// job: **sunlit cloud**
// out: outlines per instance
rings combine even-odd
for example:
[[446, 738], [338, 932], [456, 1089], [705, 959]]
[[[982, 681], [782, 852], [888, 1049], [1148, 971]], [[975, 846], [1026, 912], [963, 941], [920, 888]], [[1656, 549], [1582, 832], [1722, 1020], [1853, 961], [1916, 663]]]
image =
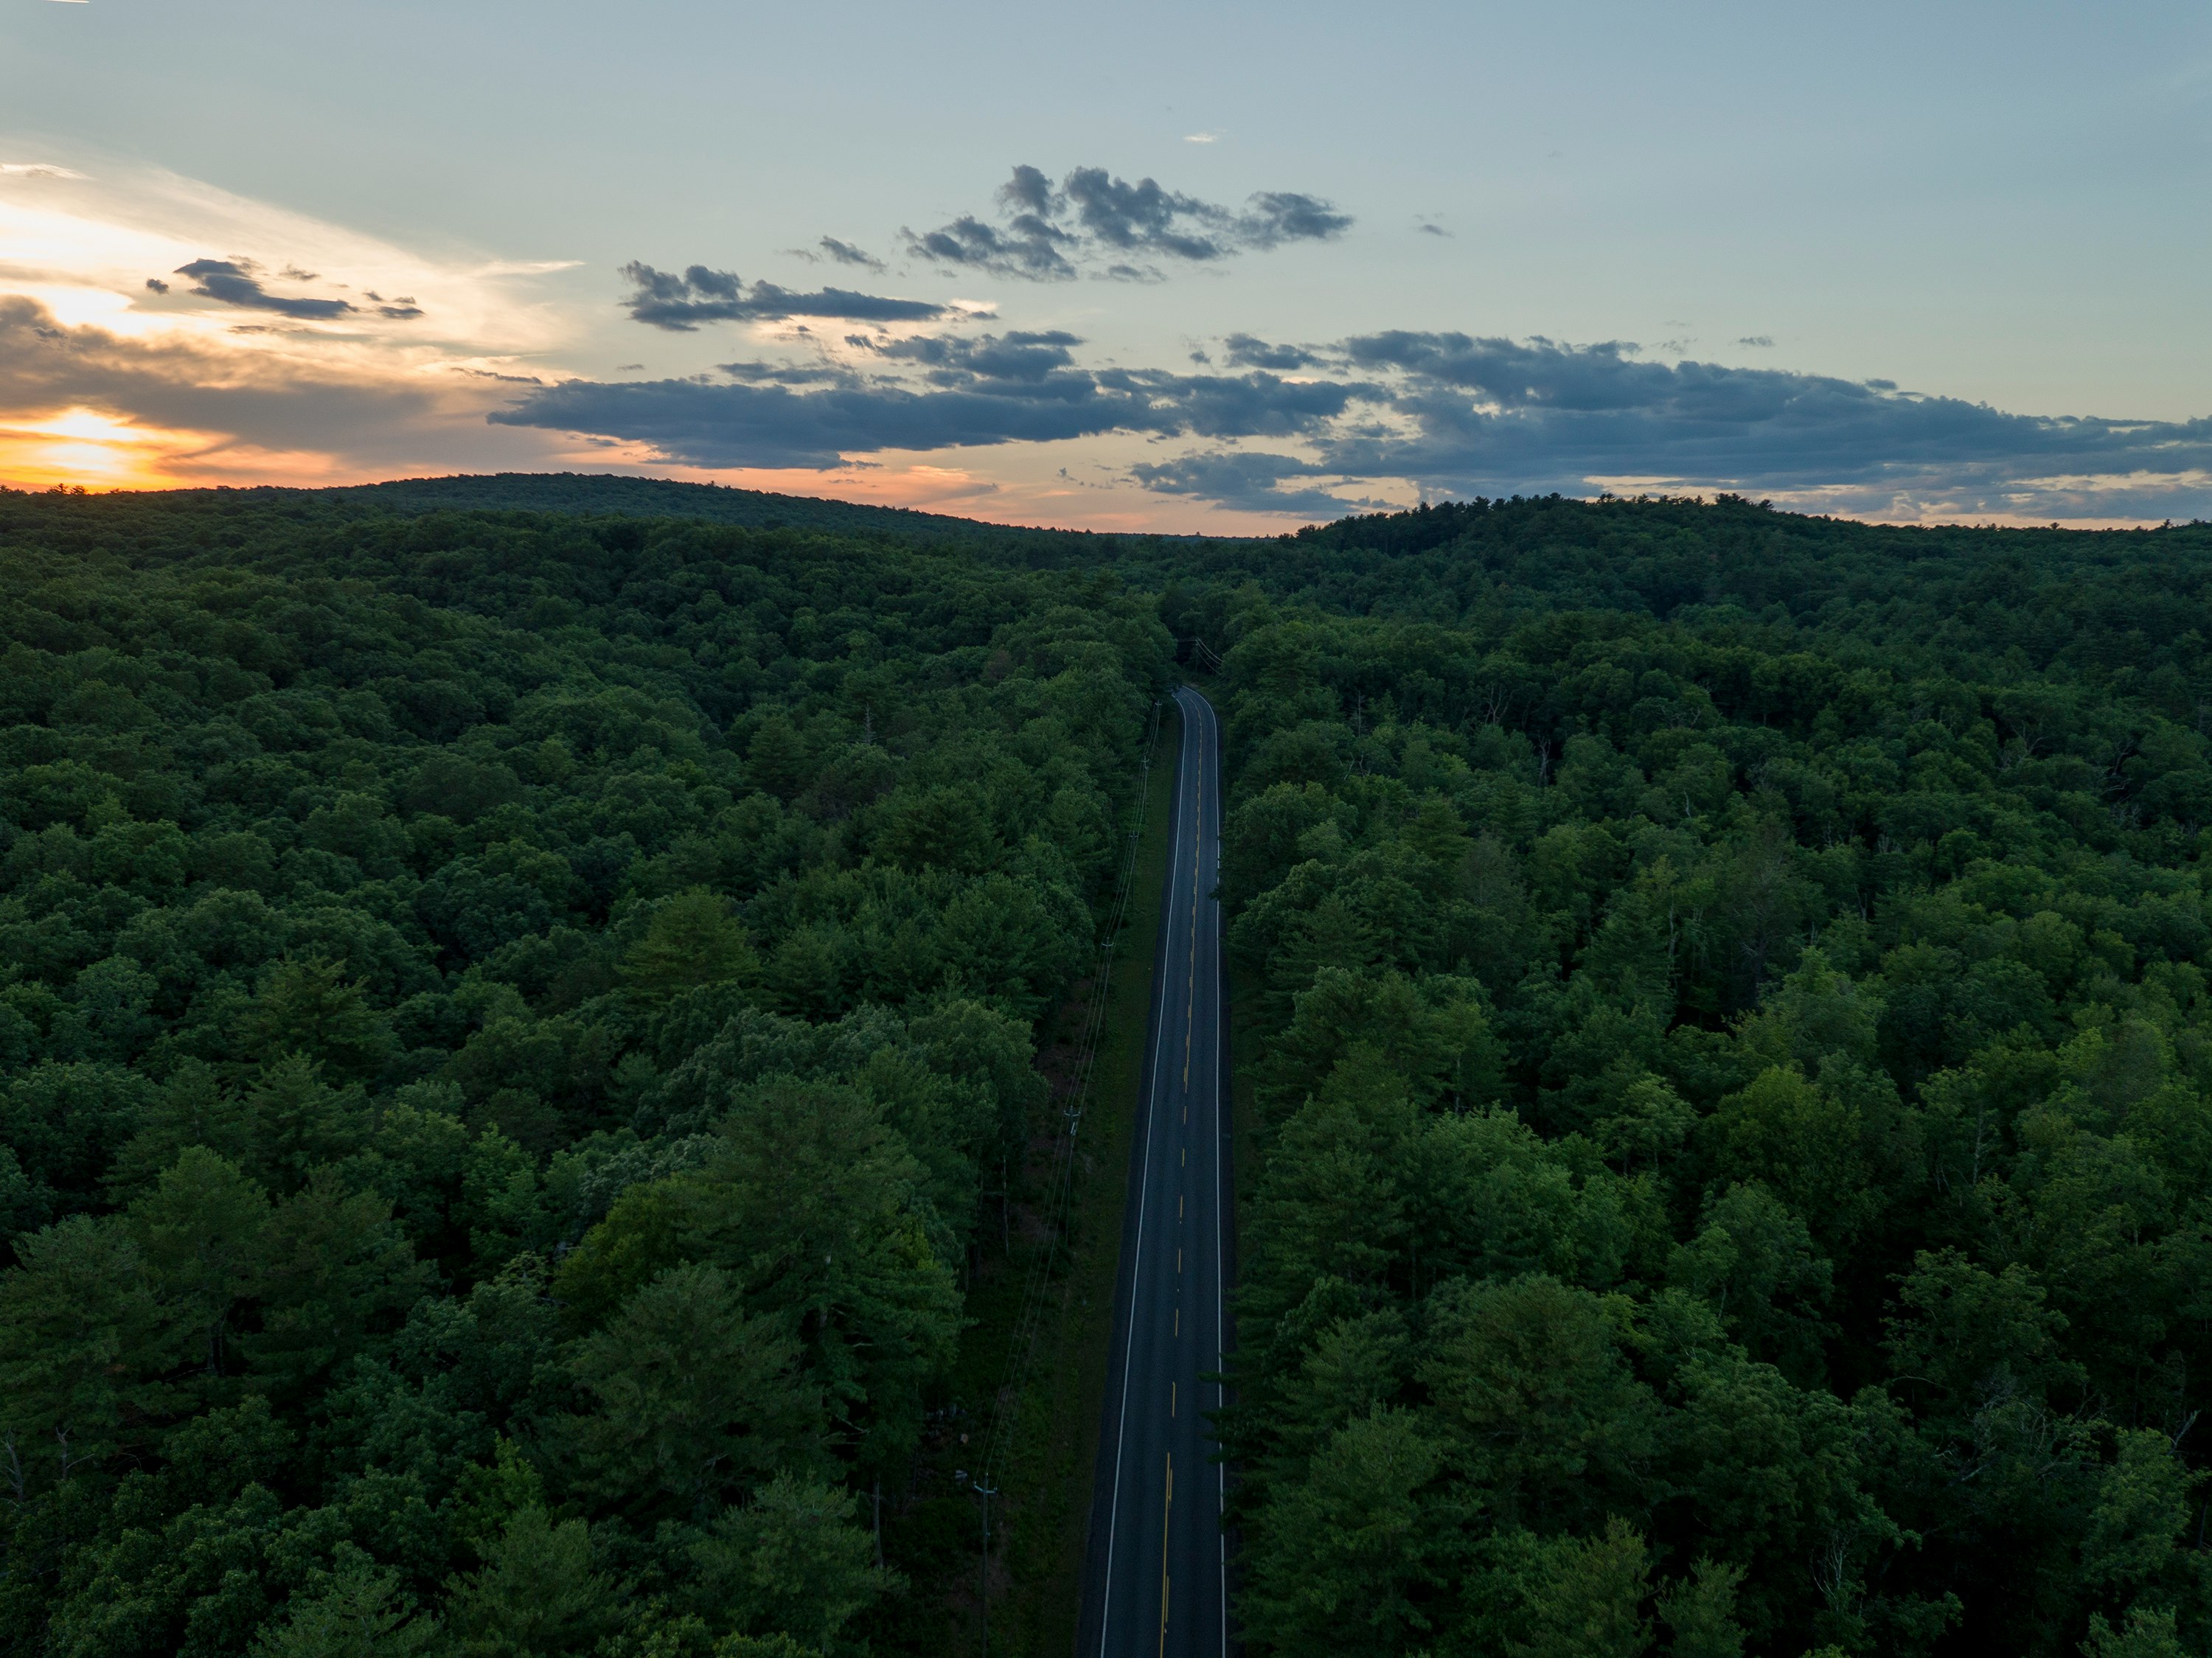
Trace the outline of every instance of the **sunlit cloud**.
[[[635, 264], [575, 282], [573, 260], [512, 261], [486, 249], [428, 253], [162, 172], [85, 173], [55, 162], [0, 162], [0, 484], [115, 489], [219, 483], [313, 484], [503, 469], [640, 472], [1033, 523], [1134, 530], [1251, 530], [1438, 497], [1522, 493], [1742, 493], [1807, 510], [1905, 521], [2123, 523], [2193, 516], [2212, 503], [2212, 422], [2033, 418], [1874, 381], [1668, 358], [1634, 346], [1393, 331], [1334, 340], [1272, 341], [1235, 330], [1195, 342], [1188, 371], [1105, 356], [1059, 322], [1066, 303], [915, 290], [912, 270], [865, 289], [685, 265], [679, 275]], [[1203, 233], [1184, 257], [1335, 235], [1348, 220], [1311, 197], [1261, 195], [1236, 211], [1080, 168], [1060, 185], [1024, 169], [1033, 233], [1055, 248], [1152, 246]], [[823, 238], [805, 258], [870, 270], [884, 263], [860, 246]], [[639, 320], [656, 325], [653, 379], [628, 358]], [[963, 285], [988, 289], [1004, 261], [951, 261]], [[1737, 350], [1770, 350], [1769, 336], [1741, 335]]]
[[576, 319], [537, 284], [574, 262], [434, 258], [164, 172], [91, 179], [73, 169], [24, 162], [0, 173], [0, 483], [118, 488], [209, 481], [319, 483], [471, 465], [536, 464], [551, 444], [485, 428], [482, 416], [519, 385], [528, 385], [578, 334]]
[[[0, 178], [0, 290], [33, 294], [66, 322], [89, 322], [138, 337], [225, 334], [240, 320], [235, 302], [210, 292], [206, 273], [234, 266], [243, 281], [276, 282], [286, 270], [312, 274], [306, 294], [333, 302], [322, 337], [334, 351], [403, 336], [412, 344], [478, 357], [554, 349], [574, 333], [574, 321], [552, 303], [515, 288], [514, 282], [568, 267], [573, 262], [443, 261], [337, 226], [161, 171], [97, 180], [64, 168]], [[404, 295], [421, 318], [386, 316]]]

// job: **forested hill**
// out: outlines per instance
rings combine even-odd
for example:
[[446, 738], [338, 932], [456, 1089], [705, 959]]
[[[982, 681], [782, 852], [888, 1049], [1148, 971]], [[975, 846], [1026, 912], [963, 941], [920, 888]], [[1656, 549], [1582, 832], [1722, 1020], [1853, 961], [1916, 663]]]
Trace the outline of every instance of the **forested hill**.
[[1249, 580], [1277, 604], [1305, 604], [1324, 612], [1478, 626], [1494, 636], [1518, 622], [1562, 610], [1625, 613], [1709, 626], [1750, 622], [1802, 627], [1828, 651], [1848, 641], [1878, 648], [1958, 653], [2145, 673], [2212, 637], [2212, 523], [2111, 531], [1881, 525], [1783, 513], [1726, 496], [1717, 501], [1532, 499], [1448, 505], [1318, 526], [1264, 542], [1207, 541], [1144, 556], [1170, 588], [1211, 593], [1205, 604], [1175, 606], [1189, 626], [1220, 628], [1228, 592]]
[[380, 518], [418, 517], [438, 513], [533, 513], [641, 519], [681, 519], [761, 530], [780, 529], [898, 542], [953, 543], [972, 549], [1057, 549], [1073, 557], [1101, 538], [1080, 532], [1026, 529], [914, 510], [664, 480], [603, 474], [496, 474], [434, 477], [315, 489], [270, 487], [181, 489], [82, 496], [0, 491], [0, 522], [73, 536], [110, 525], [130, 534], [199, 537], [265, 533], [276, 526], [337, 526]]

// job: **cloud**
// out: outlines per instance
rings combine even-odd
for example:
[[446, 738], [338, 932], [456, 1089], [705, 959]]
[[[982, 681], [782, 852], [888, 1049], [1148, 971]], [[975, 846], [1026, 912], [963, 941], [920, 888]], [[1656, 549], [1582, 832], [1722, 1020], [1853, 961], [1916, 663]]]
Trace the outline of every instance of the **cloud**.
[[880, 322], [929, 321], [951, 315], [952, 307], [925, 301], [884, 297], [830, 287], [811, 294], [796, 293], [762, 280], [747, 286], [737, 275], [694, 264], [677, 275], [635, 261], [622, 267], [620, 273], [635, 289], [623, 303], [634, 320], [670, 331], [694, 331], [702, 322], [728, 320], [777, 320], [802, 317]]
[[519, 404], [489, 416], [494, 424], [543, 428], [646, 445], [669, 461], [699, 466], [836, 470], [847, 454], [1043, 441], [1095, 434], [1123, 424], [1125, 411], [1092, 401], [1030, 399], [990, 392], [913, 391], [901, 387], [848, 386], [805, 393], [781, 384], [702, 385], [694, 380], [617, 385], [574, 380], [529, 396]]
[[1268, 250], [1286, 241], [1331, 240], [1350, 228], [1354, 221], [1322, 199], [1302, 193], [1261, 191], [1252, 196], [1238, 225], [1245, 246]]
[[1306, 514], [1351, 502], [1350, 488], [1440, 495], [1726, 489], [1815, 500], [1843, 510], [1892, 512], [1900, 500], [2021, 514], [2045, 498], [2118, 516], [2122, 502], [2203, 501], [2212, 473], [2212, 424], [2033, 417], [1830, 376], [1645, 358], [1624, 342], [1584, 344], [1394, 330], [1311, 347], [1235, 334], [1222, 342], [1225, 373], [1085, 364], [1079, 337], [1060, 331], [1011, 331], [974, 337], [934, 331], [896, 340], [857, 332], [811, 362], [731, 362], [714, 377], [613, 384], [577, 380], [535, 390], [489, 416], [495, 424], [568, 432], [642, 447], [670, 462], [706, 467], [833, 469], [854, 456], [1060, 441], [1119, 433], [1200, 449], [1147, 459], [1128, 474], [1145, 489], [1247, 510]]
[[855, 343], [884, 360], [913, 361], [927, 366], [928, 380], [941, 385], [969, 385], [987, 381], [1018, 381], [1040, 386], [1057, 375], [1067, 379], [1070, 384], [1090, 384], [1089, 376], [1063, 374], [1073, 369], [1072, 349], [1083, 343], [1078, 336], [1062, 331], [1018, 331], [973, 338], [943, 336], [923, 336], [881, 343], [861, 338]]
[[1774, 491], [1843, 489], [1862, 502], [1928, 494], [2027, 496], [2061, 476], [2155, 475], [2179, 478], [2212, 468], [2212, 421], [2136, 422], [2015, 415], [1955, 398], [1916, 395], [1887, 383], [1696, 362], [1645, 362], [1620, 342], [1585, 346], [1400, 331], [1354, 337], [1337, 348], [1345, 366], [1393, 384], [1392, 421], [1385, 429], [1333, 432], [1316, 446], [1321, 461], [1342, 475], [1408, 477], [1433, 491], [1466, 494], [1559, 489], [1587, 493], [1615, 479], [1646, 480], [1653, 488], [1702, 487]]
[[[563, 378], [639, 348], [619, 310], [567, 308], [505, 279], [561, 266], [438, 260], [163, 173], [0, 184], [0, 471], [8, 482], [314, 481], [585, 459], [595, 467], [829, 470], [845, 464], [898, 472], [907, 451], [941, 467], [988, 453], [960, 485], [969, 495], [1074, 459], [1035, 446], [1068, 443], [1102, 481], [1077, 517], [1165, 525], [1210, 503], [1240, 513], [1305, 519], [1419, 495], [1742, 491], [1809, 509], [1870, 517], [2103, 520], [2212, 516], [2212, 422], [2027, 416], [1875, 381], [1680, 360], [1653, 349], [1411, 329], [1282, 341], [1249, 331], [1161, 347], [1170, 356], [1104, 363], [1075, 332], [966, 324], [973, 309], [829, 287], [802, 292], [702, 267], [626, 271], [640, 318], [679, 334], [715, 320], [783, 322], [804, 349], [720, 366], [673, 358], [683, 377]], [[988, 212], [945, 229], [973, 264], [1027, 258], [1039, 274], [1147, 277], [1340, 231], [1334, 208], [1305, 195], [1258, 194], [1237, 209], [1092, 168], [1055, 178], [1018, 168]], [[1049, 491], [1035, 495], [1041, 519], [1067, 511]]]
[[1116, 250], [1168, 255], [1196, 262], [1218, 258], [1229, 251], [1219, 231], [1228, 220], [1226, 210], [1192, 197], [1166, 191], [1148, 177], [1133, 185], [1097, 167], [1078, 167], [1069, 173], [1056, 197], [1044, 198], [1038, 205], [1073, 212], [1083, 235]]
[[1764, 335], [1741, 337], [1736, 343], [1739, 346], [1759, 349], [1771, 349], [1774, 343], [1771, 337]]
[[23, 295], [0, 295], [0, 383], [7, 416], [19, 420], [79, 406], [100, 409], [121, 422], [208, 434], [208, 447], [231, 441], [289, 450], [319, 440], [357, 446], [379, 428], [392, 431], [433, 414], [437, 395], [433, 386], [376, 377], [336, 365], [317, 367], [289, 356], [187, 339], [134, 340], [99, 327], [64, 325], [44, 306]]
[[864, 268], [878, 273], [886, 268], [885, 262], [854, 245], [827, 235], [820, 238], [817, 245], [827, 257], [838, 263]]
[[826, 234], [818, 240], [813, 247], [785, 249], [787, 254], [811, 264], [821, 264], [825, 260], [881, 273], [888, 268], [886, 263], [858, 246]]
[[1226, 358], [1231, 365], [1279, 370], [1291, 370], [1313, 366], [1321, 361], [1314, 353], [1297, 345], [1269, 343], [1247, 333], [1233, 333], [1224, 340]]
[[1425, 221], [1416, 225], [1417, 234], [1445, 239], [1451, 239], [1454, 234], [1436, 222]]
[[260, 280], [252, 274], [250, 262], [200, 258], [176, 269], [173, 274], [195, 279], [194, 294], [238, 307], [268, 311], [297, 319], [328, 319], [356, 312], [356, 307], [344, 300], [278, 295], [267, 292]]
[[1257, 191], [1237, 210], [1164, 188], [1150, 177], [1130, 182], [1099, 167], [1075, 167], [1056, 185], [1038, 167], [1019, 164], [997, 193], [997, 221], [966, 214], [927, 233], [902, 232], [909, 252], [933, 262], [1037, 281], [1068, 280], [1089, 265], [1105, 276], [1123, 280], [1158, 280], [1159, 272], [1140, 258], [1205, 264], [1249, 251], [1266, 251], [1291, 241], [1331, 240], [1348, 229], [1353, 221], [1322, 198], [1298, 192]]
[[71, 180], [83, 180], [87, 175], [66, 167], [47, 163], [12, 163], [0, 162], [0, 178], [46, 178]]
[[146, 485], [199, 482], [317, 483], [411, 471], [522, 465], [553, 458], [550, 438], [484, 427], [483, 412], [514, 396], [514, 385], [482, 376], [540, 375], [575, 346], [580, 319], [534, 285], [515, 282], [526, 270], [471, 250], [437, 258], [162, 171], [117, 166], [92, 179], [0, 179], [0, 482]]
[[1184, 375], [1162, 370], [1080, 367], [1073, 358], [1078, 337], [1058, 331], [967, 337], [931, 336], [879, 343], [859, 338], [866, 357], [893, 370], [882, 374], [834, 365], [725, 364], [732, 386], [691, 380], [615, 384], [577, 380], [532, 394], [489, 416], [494, 424], [543, 428], [646, 445], [670, 460], [705, 467], [837, 467], [848, 455], [1060, 440], [1115, 432], [1220, 439], [1296, 437], [1318, 431], [1374, 389], [1352, 381], [1290, 382], [1272, 374]]
[[1331, 519], [1358, 508], [1382, 507], [1389, 503], [1364, 498], [1346, 499], [1318, 489], [1284, 488], [1285, 483], [1325, 475], [1316, 464], [1278, 453], [1246, 451], [1208, 451], [1160, 463], [1139, 463], [1130, 469], [1131, 475], [1142, 487], [1158, 493], [1199, 497], [1218, 504], [1242, 510]]
[[1218, 132], [1211, 131], [1205, 131], [1183, 136], [1183, 142], [1189, 143], [1204, 145], [1217, 143], [1222, 135]]

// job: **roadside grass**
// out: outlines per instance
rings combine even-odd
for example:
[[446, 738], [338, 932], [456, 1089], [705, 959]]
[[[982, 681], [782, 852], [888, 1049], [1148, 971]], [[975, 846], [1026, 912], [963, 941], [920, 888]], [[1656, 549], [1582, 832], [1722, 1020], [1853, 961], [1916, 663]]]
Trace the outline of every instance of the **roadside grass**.
[[[1087, 1524], [1112, 1332], [1129, 1151], [1140, 1090], [1181, 723], [1170, 702], [1155, 735], [1145, 824], [1118, 946], [1112, 958], [1088, 1104], [1076, 1139], [1066, 1216], [1024, 1377], [1003, 1403], [1011, 1418], [993, 1506], [989, 1649], [1007, 1658], [1059, 1658], [1073, 1650], [1080, 1612]], [[883, 1515], [885, 1561], [907, 1576], [910, 1589], [869, 1631], [883, 1647], [959, 1655], [981, 1654], [981, 1509], [973, 1489], [1034, 1269], [1051, 1247], [1054, 1133], [1066, 1107], [1091, 987], [1086, 982], [1048, 1025], [1038, 1063], [1054, 1084], [1054, 1096], [1017, 1182], [1004, 1230], [1011, 1248], [992, 1237], [967, 1284], [969, 1320], [946, 1404], [934, 1413], [908, 1491]]]

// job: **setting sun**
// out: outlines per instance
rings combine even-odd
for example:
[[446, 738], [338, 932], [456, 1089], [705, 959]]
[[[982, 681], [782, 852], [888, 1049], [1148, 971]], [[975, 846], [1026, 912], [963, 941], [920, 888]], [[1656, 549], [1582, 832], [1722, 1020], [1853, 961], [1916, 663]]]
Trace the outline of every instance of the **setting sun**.
[[0, 428], [0, 477], [21, 488], [73, 484], [114, 488], [159, 486], [170, 481], [161, 463], [181, 450], [204, 446], [207, 440], [199, 434], [161, 430], [133, 424], [81, 406], [49, 419], [15, 422]]

